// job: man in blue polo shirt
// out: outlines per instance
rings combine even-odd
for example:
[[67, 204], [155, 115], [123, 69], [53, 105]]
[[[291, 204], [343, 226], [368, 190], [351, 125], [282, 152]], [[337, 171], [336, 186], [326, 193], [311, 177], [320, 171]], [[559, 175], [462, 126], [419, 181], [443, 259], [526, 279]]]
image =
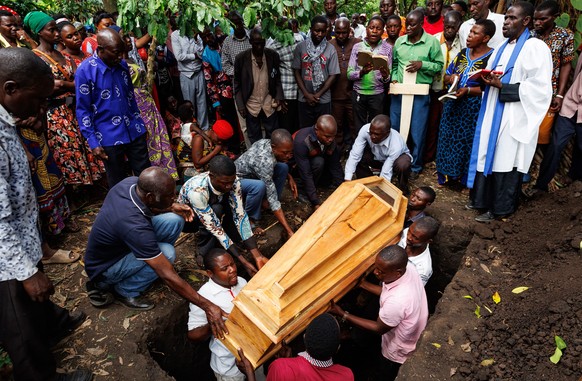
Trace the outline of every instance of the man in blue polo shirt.
[[186, 281], [179, 277], [173, 267], [176, 254], [174, 244], [183, 228], [184, 220], [193, 221], [193, 212], [188, 206], [175, 203], [175, 181], [159, 167], [150, 167], [142, 172], [140, 176], [124, 179], [110, 190], [96, 219], [89, 236], [85, 257], [85, 269], [90, 280], [87, 284], [90, 301], [95, 307], [104, 307], [113, 302], [114, 298], [127, 307], [138, 310], [149, 310], [155, 306], [139, 297], [159, 276], [173, 291], [204, 310], [213, 329], [221, 336], [224, 329], [222, 318], [224, 314], [222, 310], [198, 294]]
[[124, 162], [126, 157], [134, 174], [138, 175], [146, 168], [150, 167], [146, 141], [146, 128], [142, 119], [134, 97], [134, 92], [127, 64], [121, 59], [125, 50], [125, 45], [117, 31], [107, 28], [100, 31], [97, 36], [98, 47], [96, 53], [81, 64], [75, 75], [76, 97], [76, 114], [82, 134], [86, 139], [95, 156], [101, 157], [105, 165], [110, 189], [126, 177]]

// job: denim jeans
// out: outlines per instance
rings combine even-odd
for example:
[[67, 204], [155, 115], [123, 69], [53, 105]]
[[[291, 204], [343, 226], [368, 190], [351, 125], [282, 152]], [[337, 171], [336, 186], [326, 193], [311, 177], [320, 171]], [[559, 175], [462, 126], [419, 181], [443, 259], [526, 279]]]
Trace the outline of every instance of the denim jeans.
[[[259, 220], [261, 216], [261, 205], [266, 193], [266, 185], [262, 180], [252, 179], [241, 179], [241, 185], [243, 196], [245, 199], [245, 210], [250, 219], [255, 221]], [[276, 163], [273, 173], [273, 179], [277, 192], [278, 199], [280, 200], [285, 183], [288, 174], [289, 168], [286, 163]]]
[[[133, 253], [130, 252], [103, 273], [97, 284], [99, 288], [106, 289], [113, 287], [118, 294], [124, 297], [137, 297], [149, 287], [158, 277], [154, 270], [149, 266], [145, 260], [138, 260]], [[152, 217], [152, 225], [157, 238], [159, 247], [164, 256], [173, 264], [175, 260], [176, 256], [174, 244], [182, 230], [184, 225], [184, 219], [179, 215], [172, 213], [165, 213]]]
[[[412, 113], [409, 140], [409, 146], [413, 159], [411, 168], [413, 172], [421, 172], [423, 168], [423, 156], [429, 111], [430, 95], [415, 95]], [[392, 95], [390, 113], [391, 127], [397, 131], [401, 130], [400, 129], [401, 107], [402, 95]]]

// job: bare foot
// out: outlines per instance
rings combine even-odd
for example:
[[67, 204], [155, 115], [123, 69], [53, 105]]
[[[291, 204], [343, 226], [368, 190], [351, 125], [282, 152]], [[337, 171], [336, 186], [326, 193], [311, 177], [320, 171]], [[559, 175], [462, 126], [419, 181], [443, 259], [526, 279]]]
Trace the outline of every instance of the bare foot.
[[51, 248], [47, 242], [45, 241], [44, 241], [41, 246], [43, 255], [42, 259], [45, 260], [49, 259], [58, 251], [56, 250]]

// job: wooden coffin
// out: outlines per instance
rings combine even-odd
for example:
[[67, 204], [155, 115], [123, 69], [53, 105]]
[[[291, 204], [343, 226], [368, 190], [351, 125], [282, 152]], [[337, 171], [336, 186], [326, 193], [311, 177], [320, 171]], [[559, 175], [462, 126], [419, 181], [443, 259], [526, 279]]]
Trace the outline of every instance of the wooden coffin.
[[403, 226], [408, 201], [398, 188], [382, 178], [376, 176], [343, 183], [281, 248], [271, 259], [249, 282], [234, 300], [234, 307], [226, 322], [229, 333], [222, 342], [237, 356], [237, 349], [242, 347], [246, 356], [255, 368], [259, 366], [279, 350], [283, 340], [289, 341], [303, 331], [313, 318], [327, 310], [331, 300], [337, 301], [350, 290], [373, 263], [377, 252], [389, 244], [397, 242]]

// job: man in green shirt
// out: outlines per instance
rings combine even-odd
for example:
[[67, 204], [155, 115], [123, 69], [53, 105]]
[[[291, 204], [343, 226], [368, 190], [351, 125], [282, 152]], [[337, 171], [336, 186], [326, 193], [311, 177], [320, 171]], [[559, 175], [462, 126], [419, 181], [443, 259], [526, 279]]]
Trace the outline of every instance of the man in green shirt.
[[[424, 17], [420, 11], [413, 11], [406, 17], [406, 35], [400, 37], [396, 40], [393, 50], [392, 78], [394, 82], [402, 83], [404, 71], [417, 72], [416, 84], [432, 84], [435, 75], [441, 71], [444, 64], [444, 60], [438, 40], [423, 30]], [[417, 177], [422, 170], [422, 161], [429, 109], [430, 95], [415, 95], [411, 121], [410, 136], [410, 149], [413, 157], [411, 178]], [[390, 114], [392, 127], [399, 132], [400, 126], [402, 95], [392, 95]]]

